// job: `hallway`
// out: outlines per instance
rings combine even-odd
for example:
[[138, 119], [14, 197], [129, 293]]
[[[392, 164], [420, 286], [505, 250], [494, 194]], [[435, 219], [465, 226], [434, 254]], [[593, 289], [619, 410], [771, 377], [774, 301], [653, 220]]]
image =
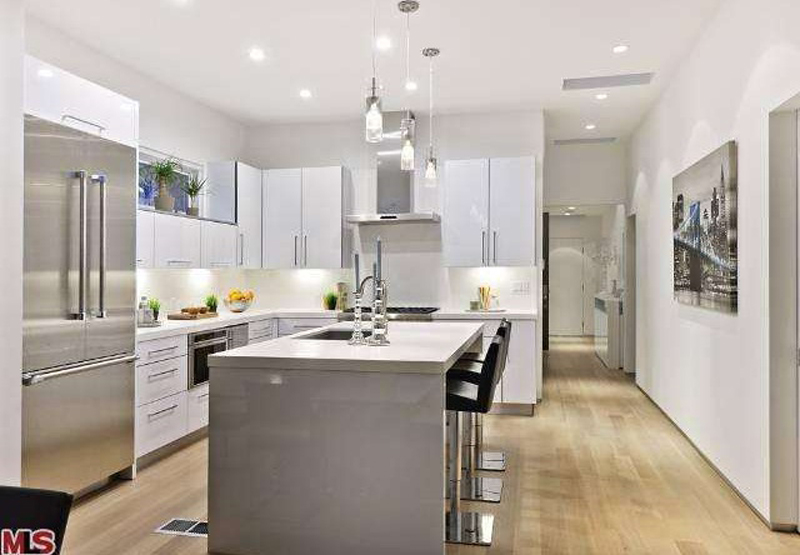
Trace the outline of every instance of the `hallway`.
[[800, 553], [800, 535], [772, 533], [721, 479], [651, 401], [636, 386], [630, 376], [605, 368], [584, 339], [562, 339], [551, 340], [551, 351], [545, 355], [544, 402], [538, 406], [534, 420], [493, 418], [489, 435], [503, 445], [520, 444], [523, 449], [512, 458], [511, 467], [522, 466], [515, 489], [523, 498], [515, 500], [518, 512], [513, 554], [607, 554], [626, 553], [649, 554], [712, 554]]

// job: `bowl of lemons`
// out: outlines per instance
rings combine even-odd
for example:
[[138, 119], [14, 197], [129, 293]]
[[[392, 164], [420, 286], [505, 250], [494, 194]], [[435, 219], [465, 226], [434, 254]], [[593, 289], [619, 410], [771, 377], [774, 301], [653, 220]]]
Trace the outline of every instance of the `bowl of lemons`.
[[245, 311], [250, 308], [254, 300], [254, 293], [250, 290], [245, 291], [238, 289], [231, 289], [223, 300], [226, 306], [231, 312], [240, 313]]

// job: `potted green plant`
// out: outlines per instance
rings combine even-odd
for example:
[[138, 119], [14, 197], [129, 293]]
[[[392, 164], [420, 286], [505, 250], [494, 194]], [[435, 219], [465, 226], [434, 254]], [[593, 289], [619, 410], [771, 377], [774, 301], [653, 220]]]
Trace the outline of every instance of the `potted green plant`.
[[173, 212], [175, 200], [170, 193], [169, 188], [175, 179], [181, 167], [179, 163], [173, 158], [154, 161], [150, 167], [150, 173], [158, 185], [158, 194], [155, 203], [156, 209], [162, 211]]
[[338, 298], [337, 294], [333, 292], [327, 292], [323, 297], [323, 305], [325, 309], [330, 310], [335, 310], [337, 304]]
[[154, 321], [159, 321], [159, 315], [161, 306], [161, 302], [155, 298], [151, 298], [148, 302], [149, 307], [153, 313]]
[[192, 216], [199, 216], [199, 206], [198, 197], [201, 195], [206, 184], [206, 179], [199, 180], [197, 176], [192, 176], [189, 181], [181, 185], [181, 190], [188, 196], [189, 200], [188, 214]]
[[218, 299], [216, 295], [212, 294], [207, 296], [205, 300], [205, 304], [208, 309], [210, 313], [216, 313], [218, 306]]

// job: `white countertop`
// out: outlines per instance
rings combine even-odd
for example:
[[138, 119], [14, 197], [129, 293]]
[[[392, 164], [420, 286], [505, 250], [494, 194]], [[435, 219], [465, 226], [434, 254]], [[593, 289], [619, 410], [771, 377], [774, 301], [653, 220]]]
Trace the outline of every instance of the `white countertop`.
[[[444, 374], [457, 359], [482, 339], [483, 324], [476, 322], [390, 322], [388, 336], [391, 344], [383, 347], [351, 346], [344, 340], [315, 340], [301, 338], [321, 331], [314, 330], [266, 342], [251, 345], [213, 355], [209, 359], [209, 365], [213, 368], [256, 368], [290, 370], [303, 370]], [[326, 326], [326, 329], [352, 329], [352, 323], [340, 323]]]
[[304, 318], [337, 319], [337, 312], [311, 309], [252, 309], [242, 313], [236, 313], [221, 311], [218, 317], [198, 320], [163, 320], [161, 326], [152, 328], [137, 328], [136, 341], [144, 341], [214, 329], [227, 326], [270, 318]]

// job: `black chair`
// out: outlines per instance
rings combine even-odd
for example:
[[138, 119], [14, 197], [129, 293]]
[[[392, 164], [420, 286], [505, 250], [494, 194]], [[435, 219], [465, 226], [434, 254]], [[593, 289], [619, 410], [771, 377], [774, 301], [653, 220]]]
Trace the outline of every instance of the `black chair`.
[[[469, 457], [468, 460], [472, 466], [466, 470], [471, 473], [476, 470], [502, 472], [506, 470], [506, 455], [502, 452], [485, 452], [483, 448], [484, 438], [483, 434], [484, 430], [483, 414], [478, 413], [474, 415], [474, 438], [472, 444], [468, 447], [474, 447], [475, 457]], [[454, 379], [476, 383], [480, 376], [483, 360], [474, 354], [468, 354], [461, 357], [448, 372], [447, 376], [448, 380]], [[503, 363], [502, 370], [495, 376], [498, 382], [502, 377], [507, 360], [511, 336], [512, 323], [504, 318], [498, 328], [496, 335], [508, 339], [504, 344], [504, 351], [501, 355]]]
[[463, 433], [464, 414], [487, 413], [491, 408], [496, 386], [498, 382], [497, 375], [502, 369], [503, 361], [501, 355], [504, 351], [505, 338], [497, 336], [493, 340], [487, 351], [477, 383], [448, 378], [446, 399], [449, 455], [448, 478], [449, 509], [446, 520], [446, 542], [473, 545], [491, 545], [494, 520], [493, 515], [471, 512], [461, 512], [460, 507], [463, 485], [462, 479]]
[[[62, 492], [25, 488], [0, 486], [0, 530], [50, 530], [54, 533], [55, 555], [60, 553], [69, 515], [73, 500], [73, 496]], [[25, 553], [36, 553], [32, 545], [25, 545]], [[24, 540], [29, 543], [32, 539], [28, 537]]]

